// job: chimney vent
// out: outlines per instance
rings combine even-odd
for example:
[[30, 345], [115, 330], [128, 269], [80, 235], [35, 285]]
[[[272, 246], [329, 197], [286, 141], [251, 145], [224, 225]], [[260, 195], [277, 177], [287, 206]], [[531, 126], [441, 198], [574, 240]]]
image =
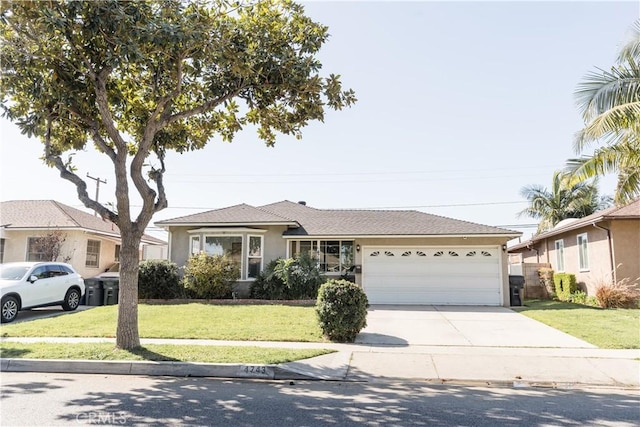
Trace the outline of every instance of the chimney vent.
[[305, 206], [306, 206], [306, 201], [298, 201], [298, 204]]

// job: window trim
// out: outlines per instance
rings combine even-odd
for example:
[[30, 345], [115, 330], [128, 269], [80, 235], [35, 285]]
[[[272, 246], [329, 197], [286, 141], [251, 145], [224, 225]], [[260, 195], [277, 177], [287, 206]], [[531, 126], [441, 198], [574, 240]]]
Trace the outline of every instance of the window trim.
[[206, 250], [206, 237], [229, 237], [227, 238], [235, 237], [239, 237], [241, 242], [240, 265], [240, 274], [238, 278], [239, 281], [246, 280], [246, 277], [243, 277], [243, 273], [245, 268], [244, 256], [245, 250], [244, 236], [242, 234], [220, 233], [202, 233], [201, 246], [201, 250], [210, 255]]
[[[253, 281], [257, 279], [257, 277], [249, 277], [249, 271], [250, 259], [260, 259], [259, 273], [263, 271], [264, 261], [264, 235], [247, 234], [246, 255], [246, 265], [245, 278], [249, 281]], [[260, 256], [250, 256], [250, 241], [252, 237], [260, 239]]]
[[556, 264], [557, 272], [565, 272], [564, 247], [564, 239], [560, 239], [555, 241], [556, 260]]
[[[316, 247], [315, 255], [318, 261], [318, 266], [327, 263], [322, 263], [320, 259], [321, 242], [338, 241], [339, 243], [339, 251], [337, 255], [339, 264], [338, 271], [334, 271], [330, 272], [321, 270], [321, 273], [331, 276], [332, 275], [339, 275], [343, 273], [344, 269], [342, 257], [342, 245], [347, 242], [351, 244], [352, 250], [355, 250], [356, 245], [355, 243], [355, 239], [343, 239], [337, 238], [335, 239], [328, 238], [324, 239], [291, 239], [287, 247], [287, 251], [293, 258], [296, 254], [293, 249], [294, 243], [299, 254], [300, 248], [300, 242], [311, 242], [312, 251], [314, 246]], [[354, 254], [354, 264], [355, 262], [355, 252]]]
[[[202, 246], [202, 240], [203, 242], [202, 236], [198, 234], [199, 235], [193, 235], [189, 236], [189, 256], [191, 256], [196, 255], [202, 251], [203, 251]], [[193, 251], [194, 247], [194, 240], [198, 239], [198, 251], [196, 252]]]
[[[32, 254], [31, 249], [31, 242], [34, 240], [42, 238], [40, 237], [35, 236], [37, 237], [27, 237], [26, 258], [25, 258], [27, 262], [35, 262], [48, 261], [45, 256], [45, 258], [32, 259], [30, 255]], [[33, 252], [33, 254], [37, 254], [42, 255], [45, 253], [41, 252]]]
[[[581, 272], [585, 271], [589, 271], [589, 262], [588, 239], [588, 233], [581, 233], [576, 236], [576, 239], [578, 251], [578, 267]], [[583, 245], [584, 247], [584, 254], [583, 251]]]
[[[100, 266], [100, 262], [101, 244], [102, 242], [99, 240], [91, 239], [87, 239], [87, 243], [85, 253], [85, 267], [90, 268], [99, 268]], [[97, 242], [97, 250], [98, 248], [96, 255], [96, 265], [91, 264], [88, 262], [89, 248], [89, 243], [91, 242]]]

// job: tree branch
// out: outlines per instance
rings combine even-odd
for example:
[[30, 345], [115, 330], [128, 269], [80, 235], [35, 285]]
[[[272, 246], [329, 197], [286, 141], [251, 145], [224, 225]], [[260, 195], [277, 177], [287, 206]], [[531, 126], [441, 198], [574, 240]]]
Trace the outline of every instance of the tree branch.
[[51, 150], [51, 118], [48, 117], [44, 143], [45, 147], [45, 156], [46, 160], [53, 164], [59, 171], [62, 178], [71, 182], [76, 186], [78, 197], [86, 207], [92, 209], [98, 213], [103, 219], [107, 219], [114, 223], [118, 224], [118, 215], [105, 207], [96, 201], [92, 200], [88, 195], [86, 182], [70, 170], [68, 168], [64, 163], [59, 155], [53, 154]]
[[243, 90], [247, 87], [245, 84], [241, 84], [239, 87], [223, 96], [221, 96], [192, 109], [183, 111], [172, 115], [167, 118], [165, 124], [170, 124], [176, 122], [180, 120], [187, 119], [202, 113], [209, 111], [218, 105], [236, 96]]

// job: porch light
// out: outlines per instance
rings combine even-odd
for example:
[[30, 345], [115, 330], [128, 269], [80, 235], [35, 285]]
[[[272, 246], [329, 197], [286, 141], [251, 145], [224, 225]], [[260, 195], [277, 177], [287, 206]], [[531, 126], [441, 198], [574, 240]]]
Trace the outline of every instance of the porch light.
[[360, 246], [358, 243], [356, 246], [356, 251], [359, 252], [360, 252]]

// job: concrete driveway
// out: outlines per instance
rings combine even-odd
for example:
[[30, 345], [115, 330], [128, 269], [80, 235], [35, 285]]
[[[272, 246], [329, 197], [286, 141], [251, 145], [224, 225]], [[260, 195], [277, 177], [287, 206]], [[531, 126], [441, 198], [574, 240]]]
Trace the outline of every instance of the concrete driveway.
[[376, 305], [369, 308], [367, 319], [367, 327], [363, 329], [356, 339], [356, 343], [360, 344], [382, 346], [403, 346], [407, 345], [440, 346], [514, 347], [596, 348], [595, 346], [504, 307], [446, 306], [408, 306]]

